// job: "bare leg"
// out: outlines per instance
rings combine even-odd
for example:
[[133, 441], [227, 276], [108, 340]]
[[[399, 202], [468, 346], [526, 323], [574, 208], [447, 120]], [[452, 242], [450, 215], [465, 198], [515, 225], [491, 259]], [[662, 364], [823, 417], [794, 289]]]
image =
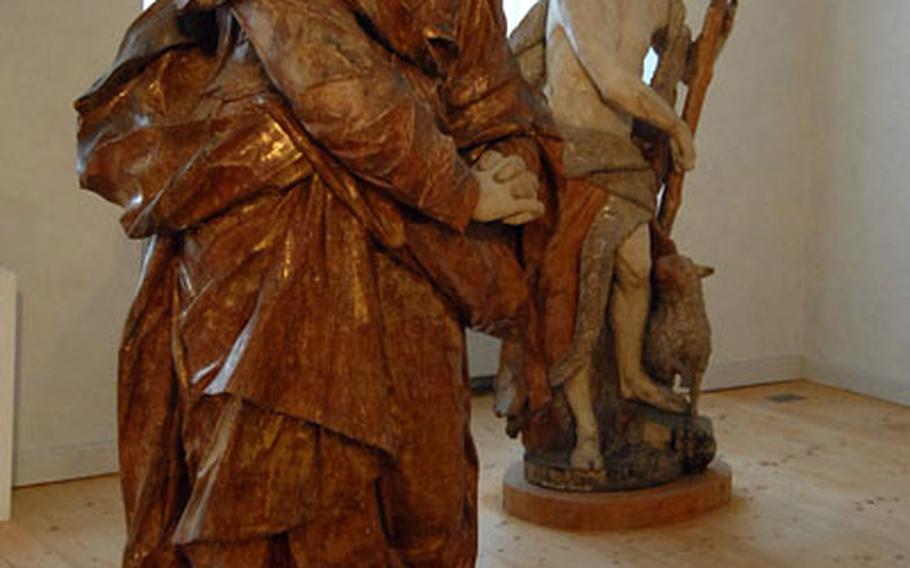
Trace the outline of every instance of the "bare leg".
[[685, 412], [688, 406], [684, 398], [676, 394], [670, 389], [655, 383], [645, 371], [643, 361], [643, 340], [650, 308], [651, 286], [650, 278], [651, 266], [650, 239], [647, 225], [643, 225], [633, 233], [619, 249], [617, 256], [616, 278], [613, 290], [610, 316], [614, 335], [621, 394], [626, 399], [640, 401], [660, 409], [673, 412]]
[[600, 438], [598, 422], [594, 412], [594, 403], [592, 377], [589, 366], [586, 367], [565, 384], [565, 391], [570, 408], [575, 419], [576, 445], [570, 459], [571, 466], [578, 469], [603, 469], [604, 465], [603, 458], [600, 448]]

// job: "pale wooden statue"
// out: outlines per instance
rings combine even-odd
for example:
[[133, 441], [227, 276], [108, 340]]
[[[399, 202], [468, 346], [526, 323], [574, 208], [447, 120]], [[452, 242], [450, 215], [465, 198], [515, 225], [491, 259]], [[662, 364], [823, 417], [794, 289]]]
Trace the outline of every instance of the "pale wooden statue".
[[[522, 424], [528, 481], [556, 488], [579, 490], [626, 489], [664, 483], [704, 469], [714, 457], [715, 447], [710, 421], [697, 416], [698, 390], [712, 348], [700, 280], [712, 272], [677, 253], [673, 243], [658, 221], [674, 217], [683, 173], [695, 166], [691, 113], [681, 117], [674, 108], [678, 85], [711, 69], [720, 44], [714, 35], [692, 43], [683, 0], [540, 0], [510, 40], [526, 78], [544, 93], [565, 143], [563, 155], [567, 182], [559, 197], [557, 222], [539, 278], [543, 348], [554, 399], [550, 411], [530, 417]], [[708, 14], [722, 14], [725, 34], [730, 32], [735, 2], [716, 0]], [[653, 47], [661, 61], [651, 85], [642, 78], [645, 57]], [[664, 186], [673, 188], [673, 199], [666, 199], [660, 212], [657, 198]], [[690, 90], [690, 101], [700, 109], [704, 88]], [[688, 399], [674, 388], [677, 377], [688, 392]]]
[[[633, 120], [640, 119], [670, 134], [674, 152], [674, 163], [687, 170], [694, 167], [695, 153], [691, 131], [667, 102], [642, 80], [643, 62], [656, 34], [669, 24], [671, 0], [551, 0], [547, 28], [547, 79], [545, 90], [557, 123], [568, 129], [586, 129], [604, 133], [631, 155], [640, 154], [632, 139]], [[685, 401], [667, 387], [656, 384], [646, 373], [643, 363], [643, 338], [649, 313], [651, 261], [650, 242], [647, 224], [640, 224], [618, 249], [610, 313], [614, 336], [621, 394], [628, 399], [637, 399], [665, 410], [680, 411], [686, 408]], [[584, 365], [566, 381], [566, 393], [577, 422], [578, 443], [572, 457], [573, 466], [602, 467], [599, 435], [591, 395], [591, 366]]]

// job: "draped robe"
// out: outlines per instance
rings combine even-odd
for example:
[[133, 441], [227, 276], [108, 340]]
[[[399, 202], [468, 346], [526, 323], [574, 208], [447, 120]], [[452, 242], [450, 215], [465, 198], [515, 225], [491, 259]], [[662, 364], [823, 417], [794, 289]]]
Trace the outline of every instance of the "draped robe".
[[[422, 2], [415, 11], [408, 3], [371, 0], [160, 0], [131, 26], [112, 69], [80, 100], [79, 165], [83, 186], [124, 208], [122, 222], [129, 237], [148, 239], [140, 286], [126, 324], [120, 356], [119, 403], [121, 465], [128, 526], [125, 566], [176, 566], [188, 560], [175, 546], [265, 538], [326, 517], [346, 499], [334, 495], [387, 469], [396, 472], [391, 499], [415, 505], [399, 515], [401, 524], [425, 525], [400, 558], [432, 558], [444, 538], [431, 532], [444, 525], [470, 535], [444, 563], [473, 558], [475, 518], [421, 522], [421, 516], [467, 515], [476, 500], [476, 466], [467, 425], [463, 324], [519, 342], [532, 319], [526, 276], [535, 271], [547, 230], [545, 221], [521, 235], [501, 227], [469, 224], [480, 191], [469, 167], [489, 148], [520, 156], [542, 175], [544, 202], [549, 201], [558, 167], [558, 143], [539, 101], [522, 79], [506, 45], [503, 14], [496, 0]], [[544, 379], [523, 387], [530, 406], [541, 406], [548, 395]]]

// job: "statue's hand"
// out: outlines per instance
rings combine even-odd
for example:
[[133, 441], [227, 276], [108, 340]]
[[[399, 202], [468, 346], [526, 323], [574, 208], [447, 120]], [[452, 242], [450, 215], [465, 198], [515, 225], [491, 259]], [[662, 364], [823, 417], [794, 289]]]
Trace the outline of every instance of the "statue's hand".
[[672, 153], [674, 169], [679, 172], [694, 170], [696, 159], [696, 155], [693, 137], [691, 130], [685, 122], [680, 119], [670, 133]]
[[484, 154], [472, 170], [480, 185], [480, 197], [472, 219], [481, 222], [489, 222], [501, 220], [507, 224], [518, 225], [526, 223], [538, 218], [544, 213], [544, 206], [537, 198], [539, 187], [539, 181], [536, 175], [528, 169], [524, 160], [516, 156], [506, 157], [496, 151], [489, 151]]

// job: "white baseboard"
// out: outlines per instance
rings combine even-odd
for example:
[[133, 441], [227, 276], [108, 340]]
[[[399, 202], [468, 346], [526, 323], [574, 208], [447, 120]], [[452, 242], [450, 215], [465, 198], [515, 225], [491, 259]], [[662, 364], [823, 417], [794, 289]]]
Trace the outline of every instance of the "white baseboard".
[[807, 360], [806, 365], [806, 376], [811, 380], [860, 394], [904, 405], [910, 405], [910, 383], [905, 379], [901, 381], [896, 381], [883, 377], [869, 375], [845, 369], [840, 369], [811, 360]]
[[119, 468], [117, 457], [117, 445], [115, 440], [106, 441], [82, 445], [42, 448], [23, 448], [18, 451], [15, 472], [15, 486], [19, 487], [116, 473]]
[[805, 377], [805, 364], [802, 356], [796, 355], [791, 355], [711, 365], [706, 373], [703, 388], [707, 390], [717, 390], [800, 379]]
[[17, 314], [17, 288], [15, 275], [10, 271], [0, 267], [0, 521], [9, 520], [11, 513], [11, 497], [13, 473], [14, 423]]

